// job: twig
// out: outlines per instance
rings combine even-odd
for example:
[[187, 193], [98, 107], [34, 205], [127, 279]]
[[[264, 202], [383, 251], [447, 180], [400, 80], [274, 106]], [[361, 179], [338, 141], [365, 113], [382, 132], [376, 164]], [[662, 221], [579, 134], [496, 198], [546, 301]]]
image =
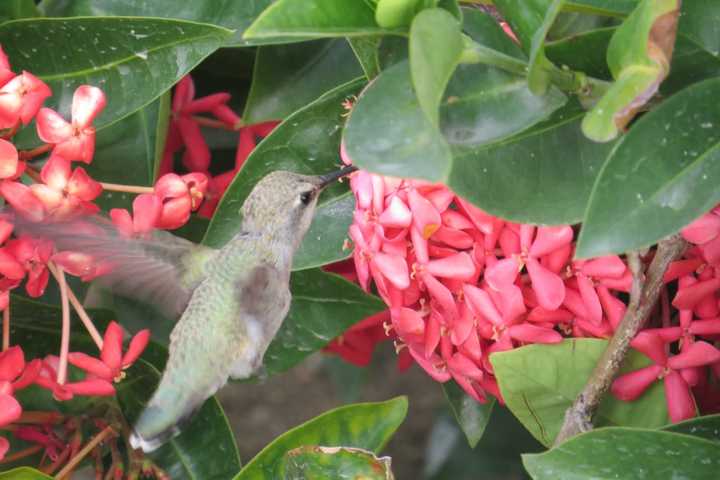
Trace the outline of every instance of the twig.
[[[70, 335], [70, 311], [67, 285], [64, 273], [62, 268], [56, 266], [57, 274], [57, 278], [61, 294], [62, 316], [62, 324], [61, 345], [59, 363], [57, 377], [57, 383], [63, 385], [67, 378], [67, 369]], [[52, 263], [48, 261], [48, 266]]]
[[[70, 287], [71, 286], [67, 285], [67, 291], [70, 302], [91, 337], [100, 351], [102, 350], [103, 344], [103, 338], [97, 329], [81, 303]], [[53, 264], [48, 264], [49, 269], [59, 283], [59, 273]]]
[[149, 193], [154, 193], [154, 188], [152, 187], [129, 185], [118, 184], [102, 182], [99, 182], [103, 189], [104, 190], [138, 194]]
[[3, 312], [2, 343], [2, 351], [6, 351], [9, 347], [10, 341], [10, 307], [9, 302]]
[[564, 422], [554, 444], [557, 445], [574, 435], [593, 429], [592, 418], [601, 400], [620, 368], [627, 353], [631, 341], [642, 327], [657, 301], [663, 284], [663, 276], [670, 263], [680, 257], [688, 244], [678, 235], [674, 235], [659, 242], [656, 254], [647, 270], [647, 276], [643, 274], [639, 253], [633, 252], [627, 254], [629, 266], [633, 274], [633, 282], [630, 295], [630, 301], [624, 317], [614, 333], [607, 347], [588, 380], [584, 388], [573, 404], [566, 412]]
[[60, 480], [71, 472], [92, 450], [110, 435], [115, 435], [115, 432], [112, 426], [108, 426], [104, 429], [89, 442], [71, 459], [68, 462], [63, 469], [59, 471], [55, 477], [56, 480]]
[[6, 456], [0, 461], [0, 465], [1, 464], [11, 463], [32, 455], [40, 451], [44, 448], [43, 445], [35, 445]]

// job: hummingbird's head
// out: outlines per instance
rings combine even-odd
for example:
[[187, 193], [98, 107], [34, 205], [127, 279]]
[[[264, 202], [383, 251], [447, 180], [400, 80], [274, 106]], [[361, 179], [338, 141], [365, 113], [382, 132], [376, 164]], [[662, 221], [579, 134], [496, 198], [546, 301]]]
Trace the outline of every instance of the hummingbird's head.
[[278, 236], [280, 240], [290, 240], [297, 248], [310, 225], [320, 194], [324, 188], [340, 178], [356, 170], [356, 167], [346, 167], [329, 174], [316, 176], [302, 175], [285, 171], [275, 171], [262, 178], [255, 186], [245, 201], [241, 210], [244, 231], [263, 232]]

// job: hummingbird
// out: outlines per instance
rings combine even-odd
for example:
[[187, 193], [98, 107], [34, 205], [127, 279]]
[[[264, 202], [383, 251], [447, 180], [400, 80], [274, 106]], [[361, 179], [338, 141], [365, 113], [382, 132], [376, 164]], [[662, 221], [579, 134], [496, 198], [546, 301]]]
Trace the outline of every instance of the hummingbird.
[[129, 439], [133, 448], [151, 452], [179, 433], [181, 427], [205, 401], [225, 385], [228, 379], [245, 379], [262, 371], [263, 356], [287, 314], [291, 299], [289, 283], [293, 257], [311, 223], [320, 194], [325, 187], [356, 170], [352, 165], [325, 175], [312, 176], [277, 170], [262, 178], [251, 191], [239, 211], [240, 228], [237, 234], [220, 249], [198, 245], [164, 231], [154, 231], [152, 237], [133, 239], [120, 236], [106, 219], [93, 219], [89, 229], [76, 225], [77, 221], [54, 223], [16, 222], [16, 230], [52, 239], [58, 250], [78, 251], [92, 256], [95, 261], [110, 261], [113, 265], [112, 271], [97, 280], [114, 292], [152, 304], [171, 318], [179, 318], [170, 335], [169, 356], [158, 387], [135, 423]]

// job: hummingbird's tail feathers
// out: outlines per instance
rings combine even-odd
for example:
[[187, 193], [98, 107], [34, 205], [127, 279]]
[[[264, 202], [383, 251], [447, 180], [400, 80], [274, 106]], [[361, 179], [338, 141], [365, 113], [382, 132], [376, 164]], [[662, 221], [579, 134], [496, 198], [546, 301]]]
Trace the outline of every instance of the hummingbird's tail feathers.
[[177, 409], [176, 404], [169, 408], [163, 408], [157, 405], [149, 405], [142, 413], [135, 425], [129, 439], [131, 446], [135, 449], [141, 448], [146, 453], [152, 452], [180, 434], [184, 428], [190, 421], [196, 412], [203, 404], [205, 400], [202, 400], [189, 407], [178, 417], [175, 416]]

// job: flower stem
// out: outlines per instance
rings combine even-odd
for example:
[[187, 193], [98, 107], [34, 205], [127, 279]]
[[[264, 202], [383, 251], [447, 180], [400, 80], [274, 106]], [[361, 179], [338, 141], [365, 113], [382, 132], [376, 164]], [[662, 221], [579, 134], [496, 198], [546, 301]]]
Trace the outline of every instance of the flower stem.
[[[71, 304], [99, 350], [102, 350], [103, 344], [103, 339], [102, 337], [84, 308], [68, 284], [67, 286], [67, 293]], [[49, 269], [59, 283], [59, 273], [54, 264], [48, 264]]]
[[[57, 378], [57, 383], [63, 385], [67, 378], [67, 369], [69, 348], [70, 332], [70, 311], [67, 285], [64, 273], [61, 267], [54, 266], [57, 272], [57, 279], [59, 286], [61, 295], [62, 315], [62, 324], [61, 345], [59, 363]], [[52, 263], [48, 261], [48, 266]]]
[[148, 193], [154, 193], [154, 188], [152, 187], [129, 185], [115, 184], [113, 183], [99, 182], [103, 189], [104, 190], [115, 191], [120, 192], [141, 194]]
[[623, 318], [610, 340], [606, 349], [596, 365], [585, 386], [572, 405], [566, 412], [564, 422], [553, 445], [558, 445], [572, 436], [593, 429], [592, 418], [603, 396], [609, 388], [621, 366], [629, 349], [630, 343], [642, 327], [657, 303], [663, 284], [663, 276], [670, 263], [680, 257], [687, 247], [687, 243], [678, 235], [673, 235], [659, 242], [656, 254], [646, 272], [643, 272], [642, 264], [638, 252], [631, 252], [627, 254], [629, 266], [633, 276], [629, 305]]
[[46, 144], [39, 147], [29, 150], [19, 151], [19, 159], [26, 161], [41, 155], [49, 151], [53, 148], [53, 144]]
[[2, 340], [2, 351], [6, 351], [9, 347], [10, 341], [10, 307], [9, 302], [7, 306], [4, 310], [3, 313]]
[[42, 450], [44, 446], [38, 444], [6, 456], [1, 460], [0, 459], [0, 464], [11, 463], [24, 458], [32, 455]]
[[62, 422], [65, 418], [63, 415], [56, 411], [23, 411], [20, 418], [15, 422], [25, 424], [57, 424]]
[[109, 436], [116, 434], [112, 426], [107, 426], [89, 442], [72, 458], [68, 462], [63, 469], [59, 471], [55, 477], [56, 480], [60, 480], [67, 475], [98, 445]]

